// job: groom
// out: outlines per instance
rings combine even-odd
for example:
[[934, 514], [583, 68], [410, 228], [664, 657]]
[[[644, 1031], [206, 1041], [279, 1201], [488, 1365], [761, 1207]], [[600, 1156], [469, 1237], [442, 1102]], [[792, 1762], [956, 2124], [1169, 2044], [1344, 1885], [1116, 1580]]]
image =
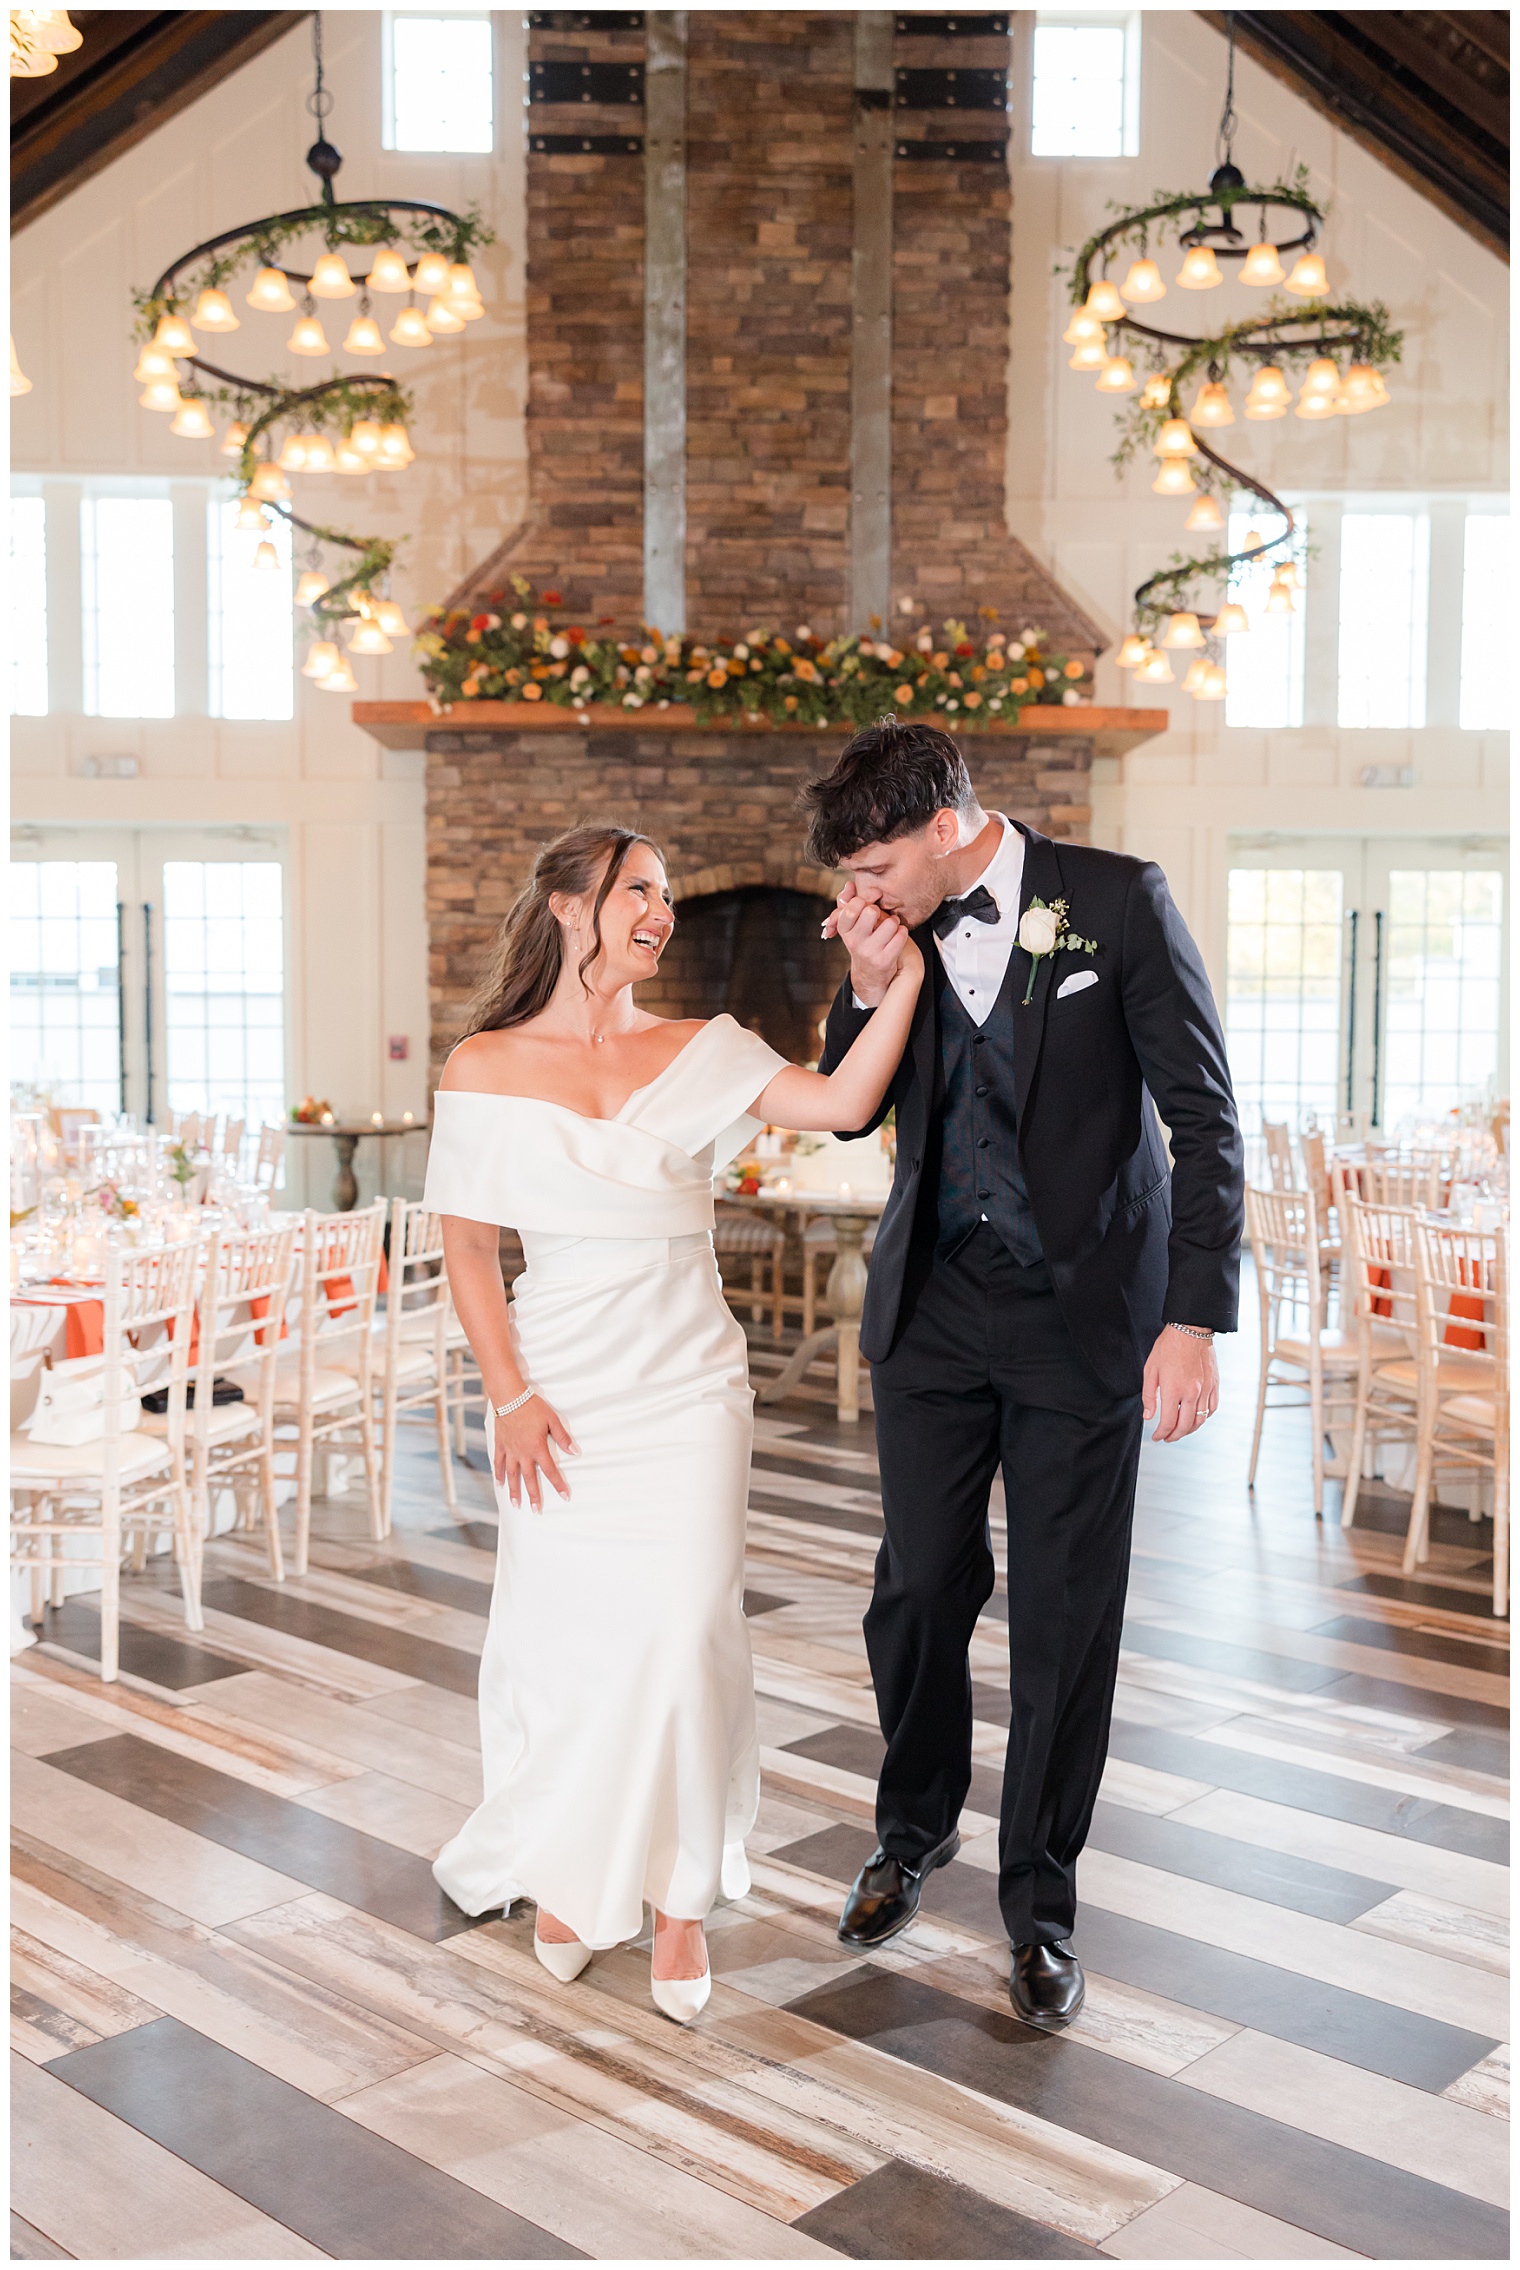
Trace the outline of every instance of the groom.
[[1001, 1805], [999, 1901], [1013, 1950], [1009, 1997], [1021, 2019], [1048, 2030], [1069, 2024], [1084, 2000], [1082, 1968], [1068, 1942], [1075, 1918], [1075, 1872], [1103, 1772], [1121, 1632], [1143, 1414], [1171, 1442], [1204, 1424], [1219, 1396], [1212, 1334], [1235, 1329], [1244, 1163], [1221, 1030], [1202, 960], [1154, 864], [1049, 838], [982, 810], [955, 742], [931, 725], [886, 720], [855, 735], [831, 772], [808, 789], [811, 858], [850, 877], [827, 925], [850, 950], [850, 975], [829, 1012], [822, 1070], [836, 1066], [884, 994], [906, 930], [916, 935], [928, 967], [907, 1049], [877, 1121], [896, 1108], [897, 1177], [875, 1241], [860, 1336], [871, 1367], [885, 1526], [864, 1630], [886, 1750], [876, 1797], [880, 1847], [849, 1891], [838, 1934], [851, 1947], [878, 1947], [914, 1918], [926, 1875], [956, 1855], [972, 1757], [971, 1633], [995, 1586], [987, 1505], [999, 1465], [1006, 1492], [1011, 1719]]

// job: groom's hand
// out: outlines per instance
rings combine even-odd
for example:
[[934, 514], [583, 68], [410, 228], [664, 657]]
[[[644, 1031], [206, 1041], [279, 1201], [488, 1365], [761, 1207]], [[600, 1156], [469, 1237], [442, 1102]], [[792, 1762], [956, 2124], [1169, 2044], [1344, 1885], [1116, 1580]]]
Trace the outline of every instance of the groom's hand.
[[1212, 1342], [1164, 1327], [1151, 1351], [1143, 1375], [1143, 1418], [1156, 1420], [1153, 1440], [1169, 1442], [1181, 1440], [1202, 1426], [1218, 1406], [1219, 1376]]
[[840, 938], [849, 952], [852, 989], [860, 1002], [874, 1009], [885, 998], [909, 933], [900, 919], [860, 893], [854, 882], [847, 882], [824, 931]]

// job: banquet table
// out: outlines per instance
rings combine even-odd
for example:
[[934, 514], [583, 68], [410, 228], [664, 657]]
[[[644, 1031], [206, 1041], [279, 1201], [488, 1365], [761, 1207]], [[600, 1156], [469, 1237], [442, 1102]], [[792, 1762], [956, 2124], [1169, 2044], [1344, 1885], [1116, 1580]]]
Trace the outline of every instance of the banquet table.
[[859, 1422], [859, 1326], [867, 1280], [866, 1233], [885, 1208], [889, 1192], [816, 1192], [772, 1186], [753, 1194], [730, 1196], [730, 1201], [760, 1213], [829, 1218], [834, 1226], [836, 1253], [824, 1294], [834, 1322], [803, 1340], [778, 1376], [756, 1389], [758, 1403], [780, 1401], [797, 1386], [816, 1357], [832, 1346], [837, 1352], [836, 1412], [841, 1424]]

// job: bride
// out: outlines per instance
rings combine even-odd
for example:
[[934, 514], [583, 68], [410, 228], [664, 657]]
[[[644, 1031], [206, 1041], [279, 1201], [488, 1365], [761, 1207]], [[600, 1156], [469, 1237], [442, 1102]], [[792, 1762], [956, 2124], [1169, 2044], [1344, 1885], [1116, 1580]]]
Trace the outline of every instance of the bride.
[[[650, 1992], [672, 2019], [695, 2018], [711, 1991], [703, 1922], [719, 1894], [739, 1898], [750, 1886], [743, 1841], [757, 1814], [759, 1777], [750, 1649], [741, 1606], [752, 1406], [744, 1333], [726, 1306], [712, 1248], [712, 1176], [767, 1119], [800, 1130], [850, 1130], [870, 1121], [905, 1046], [924, 961], [906, 931], [890, 991], [838, 1069], [828, 1076], [794, 1067], [730, 1017], [666, 1021], [637, 1007], [634, 987], [655, 974], [675, 921], [662, 857], [648, 837], [613, 826], [581, 825], [547, 846], [507, 920], [468, 1035], [450, 1055], [437, 1097], [424, 1203], [443, 1215], [447, 1276], [489, 1399], [500, 1523], [496, 1575], [479, 1680], [485, 1799], [434, 1864], [441, 1887], [469, 1914], [535, 1901], [535, 1952], [557, 1979], [573, 1980], [597, 1952], [641, 1936], [646, 1901], [655, 1913]], [[509, 1309], [498, 1258], [498, 1227], [517, 1230], [528, 1262]]]

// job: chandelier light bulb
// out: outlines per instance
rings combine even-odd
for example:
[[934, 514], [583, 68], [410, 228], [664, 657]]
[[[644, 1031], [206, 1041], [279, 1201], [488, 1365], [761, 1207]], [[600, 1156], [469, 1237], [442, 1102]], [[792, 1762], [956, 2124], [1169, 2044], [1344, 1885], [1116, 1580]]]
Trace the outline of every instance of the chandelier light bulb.
[[1138, 684], [1166, 684], [1174, 682], [1175, 676], [1169, 657], [1163, 652], [1152, 649], [1134, 671], [1134, 681]]
[[1215, 701], [1224, 699], [1227, 693], [1227, 675], [1224, 667], [1217, 663], [1204, 663], [1203, 668], [1203, 682], [1194, 689], [1194, 699], [1201, 701]]
[[277, 464], [266, 461], [258, 466], [248, 487], [248, 495], [260, 502], [284, 502], [289, 500], [291, 493], [289, 482]]
[[1185, 459], [1174, 459], [1163, 460], [1151, 485], [1153, 493], [1169, 497], [1180, 497], [1195, 494], [1195, 487], [1190, 468]]
[[392, 343], [404, 347], [426, 347], [432, 344], [432, 334], [421, 311], [411, 304], [400, 309], [396, 322], [389, 333]]
[[390, 598], [379, 602], [375, 612], [375, 620], [382, 632], [392, 638], [410, 636], [410, 628], [398, 603]]
[[1276, 571], [1276, 579], [1282, 583], [1284, 587], [1291, 591], [1301, 588], [1301, 578], [1296, 564], [1290, 560], [1283, 563]]
[[1162, 423], [1153, 446], [1155, 456], [1163, 460], [1187, 458], [1197, 454], [1197, 446], [1187, 420], [1182, 418], [1171, 418]]
[[188, 326], [178, 314], [169, 311], [160, 317], [152, 341], [153, 346], [174, 357], [192, 356], [195, 351], [195, 342]]
[[1207, 494], [1200, 494], [1185, 519], [1184, 527], [1189, 532], [1216, 531], [1225, 526], [1225, 517], [1214, 497]]
[[1062, 336], [1065, 344], [1076, 346], [1096, 339], [1102, 340], [1106, 339], [1105, 326], [1084, 308], [1074, 312]]
[[245, 304], [259, 312], [291, 312], [297, 304], [289, 289], [285, 274], [276, 267], [264, 266], [259, 269], [249, 290], [245, 296]]
[[355, 314], [343, 343], [344, 352], [357, 355], [384, 355], [384, 342], [377, 323], [370, 314]]
[[1164, 648], [1177, 649], [1203, 648], [1206, 644], [1196, 613], [1188, 610], [1171, 613], [1159, 644]]
[[1292, 589], [1278, 577], [1274, 577], [1265, 604], [1265, 613], [1269, 615], [1292, 614], [1296, 609]]
[[415, 454], [410, 445], [406, 427], [397, 421], [386, 425], [381, 429], [377, 457], [380, 468], [401, 469], [413, 462]]
[[338, 693], [349, 693], [358, 691], [357, 681], [346, 657], [340, 657], [335, 668], [319, 680], [321, 690]]
[[236, 420], [230, 424], [222, 441], [219, 453], [228, 458], [239, 458], [248, 440], [249, 428], [245, 422]]
[[326, 356], [330, 350], [320, 321], [315, 314], [304, 314], [297, 322], [287, 342], [289, 352], [304, 356]]
[[1100, 371], [1109, 359], [1106, 346], [1101, 336], [1098, 339], [1084, 341], [1075, 347], [1068, 361], [1068, 367], [1077, 371]]
[[297, 607], [309, 608], [330, 589], [329, 581], [319, 570], [307, 569], [299, 578], [294, 595], [294, 603]]
[[366, 474], [372, 469], [371, 461], [355, 448], [350, 440], [345, 439], [338, 442], [335, 448], [334, 471], [349, 475]]
[[1240, 271], [1240, 281], [1244, 284], [1261, 287], [1275, 287], [1284, 281], [1284, 272], [1275, 246], [1269, 241], [1263, 240], [1249, 249]]
[[[12, 12], [13, 22], [34, 47], [53, 56], [78, 50], [83, 35], [72, 25], [67, 10], [55, 9], [22, 8]], [[45, 73], [12, 73], [17, 76], [45, 75]]]
[[1327, 294], [1328, 285], [1324, 261], [1319, 253], [1303, 252], [1285, 281], [1284, 288], [1289, 292], [1307, 299], [1323, 297]]
[[375, 420], [361, 419], [355, 422], [348, 437], [349, 445], [365, 460], [370, 463], [378, 456], [381, 446], [382, 428]]
[[324, 434], [313, 434], [307, 438], [305, 456], [305, 470], [309, 473], [331, 472], [334, 468], [335, 454], [331, 441]]
[[1137, 633], [1132, 632], [1123, 639], [1115, 657], [1116, 666], [1125, 672], [1137, 669], [1152, 651], [1149, 640]]
[[255, 550], [252, 565], [254, 569], [264, 572], [278, 570], [280, 563], [278, 553], [273, 543], [266, 538], [259, 543]]
[[308, 460], [308, 437], [300, 433], [294, 433], [288, 437], [278, 456], [276, 462], [280, 469], [287, 473], [306, 471]]
[[1090, 286], [1084, 308], [1085, 313], [1103, 322], [1109, 322], [1121, 319], [1125, 312], [1124, 304], [1119, 292], [1111, 280], [1104, 278], [1094, 281]]
[[323, 639], [314, 642], [301, 668], [301, 674], [311, 678], [321, 680], [340, 666], [342, 659], [335, 641]]
[[1170, 380], [1164, 372], [1148, 377], [1140, 398], [1140, 407], [1144, 409], [1165, 408], [1170, 400]]
[[1282, 370], [1268, 364], [1258, 369], [1253, 378], [1244, 407], [1246, 419], [1262, 421], [1275, 419], [1285, 415], [1291, 396], [1291, 390]]
[[1294, 415], [1301, 419], [1314, 420], [1334, 417], [1337, 413], [1337, 392], [1309, 392], [1306, 388], [1301, 390], [1299, 398], [1294, 407]]
[[1206, 245], [1195, 245], [1188, 248], [1181, 268], [1175, 280], [1180, 289], [1203, 290], [1216, 287], [1224, 281], [1213, 249]]
[[1189, 415], [1191, 425], [1206, 427], [1224, 427], [1235, 423], [1234, 412], [1225, 386], [1219, 382], [1207, 382], [1200, 387]]
[[1181, 683], [1181, 691], [1191, 696], [1198, 695], [1209, 671], [1210, 665], [1204, 656], [1200, 655], [1191, 663]]
[[267, 515], [257, 501], [250, 495], [245, 495], [239, 504], [234, 525], [238, 531], [256, 530], [262, 533], [267, 531], [271, 524]]
[[195, 329], [210, 333], [229, 333], [241, 327], [228, 295], [219, 289], [208, 288], [201, 291], [190, 321]]
[[1130, 362], [1124, 356], [1112, 356], [1105, 364], [1096, 381], [1096, 390], [1108, 394], [1127, 394], [1134, 391], [1137, 383]]
[[1389, 398], [1381, 377], [1373, 365], [1355, 362], [1348, 369], [1336, 398], [1337, 411], [1342, 414], [1357, 414], [1384, 405]]
[[462, 332], [465, 328], [465, 319], [457, 304], [439, 296], [435, 296], [430, 302], [424, 319], [430, 332], [435, 335]]
[[363, 656], [380, 656], [393, 651], [392, 642], [381, 628], [377, 621], [361, 619], [350, 635], [348, 645], [350, 653]]
[[319, 298], [340, 299], [353, 296], [359, 288], [350, 273], [345, 258], [330, 250], [319, 257], [312, 272], [308, 288], [312, 295]]
[[147, 344], [141, 349], [133, 374], [134, 379], [142, 385], [156, 379], [166, 379], [177, 384], [177, 367], [174, 359], [162, 350], [151, 344]]
[[420, 255], [411, 284], [416, 292], [431, 295], [447, 291], [451, 265], [443, 255], [435, 251], [428, 251]]
[[139, 397], [140, 406], [151, 411], [177, 414], [182, 404], [177, 380], [171, 379], [153, 379], [144, 388]]
[[408, 293], [412, 287], [412, 281], [406, 261], [394, 247], [382, 247], [376, 253], [366, 281], [367, 290], [382, 293]]
[[1334, 360], [1328, 357], [1320, 357], [1311, 362], [1305, 371], [1301, 391], [1305, 394], [1320, 393], [1333, 396], [1340, 385], [1340, 372]]
[[449, 297], [456, 300], [479, 301], [480, 297], [478, 284], [468, 262], [460, 261], [450, 265], [446, 284], [443, 288]]
[[181, 438], [208, 439], [214, 438], [215, 429], [204, 402], [197, 397], [183, 401], [171, 424], [170, 432]]
[[1228, 600], [1219, 610], [1211, 627], [1212, 635], [1217, 638], [1249, 632], [1249, 621], [1243, 606]]
[[1134, 304], [1155, 303], [1165, 296], [1166, 287], [1155, 262], [1147, 257], [1133, 262], [1119, 289], [1124, 299]]
[[1260, 531], [1253, 526], [1246, 533], [1242, 550], [1248, 552], [1260, 550], [1264, 544], [1264, 539]]

